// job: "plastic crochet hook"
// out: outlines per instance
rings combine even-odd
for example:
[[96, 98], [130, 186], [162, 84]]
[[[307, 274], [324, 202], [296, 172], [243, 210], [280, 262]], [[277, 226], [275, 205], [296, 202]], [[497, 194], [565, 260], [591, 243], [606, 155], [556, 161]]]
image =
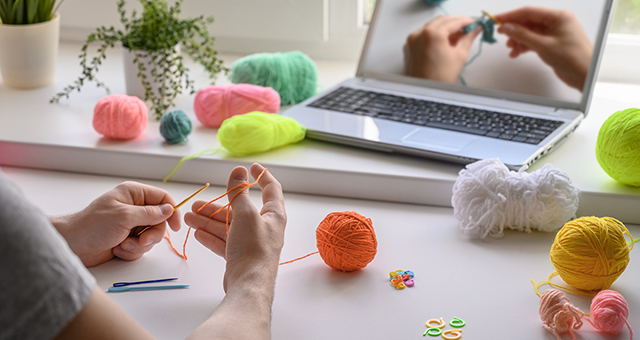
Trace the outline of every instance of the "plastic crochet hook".
[[142, 281], [124, 282], [117, 282], [113, 284], [113, 287], [121, 287], [125, 286], [142, 284], [151, 283], [174, 281], [178, 279], [177, 277], [173, 278], [159, 279]]
[[115, 287], [110, 287], [107, 292], [120, 292], [133, 291], [154, 290], [177, 289], [189, 288], [191, 286], [189, 285], [162, 285], [158, 286], [149, 286], [131, 287], [127, 286]]

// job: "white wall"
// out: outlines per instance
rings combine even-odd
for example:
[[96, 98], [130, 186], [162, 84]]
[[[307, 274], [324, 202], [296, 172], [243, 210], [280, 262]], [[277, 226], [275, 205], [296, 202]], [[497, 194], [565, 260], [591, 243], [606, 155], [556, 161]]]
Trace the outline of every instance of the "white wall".
[[[217, 21], [211, 26], [211, 32], [216, 38], [216, 47], [219, 51], [235, 53], [275, 52], [281, 51], [300, 50], [314, 58], [327, 59], [358, 60], [366, 33], [366, 27], [361, 26], [359, 8], [364, 0], [185, 0], [183, 4], [183, 16], [189, 16], [197, 14], [214, 15]], [[65, 0], [60, 8], [61, 18], [61, 40], [82, 41], [97, 27], [102, 25], [120, 27], [118, 15], [116, 11], [116, 0]], [[635, 61], [640, 53], [640, 36], [629, 36], [611, 35], [608, 40], [599, 75], [601, 80], [610, 81], [640, 83], [640, 64]], [[128, 0], [128, 9], [141, 7], [135, 0]]]
[[[358, 0], [185, 0], [183, 4], [182, 17], [189, 17], [200, 15], [214, 15], [215, 21], [210, 30], [216, 41], [216, 48], [221, 51], [242, 53], [269, 52], [300, 50], [316, 58], [329, 59], [357, 59], [361, 51], [366, 28], [358, 27]], [[61, 36], [63, 40], [81, 41], [99, 25], [121, 27], [116, 9], [116, 0], [65, 0], [60, 9], [61, 17]], [[128, 0], [127, 7], [129, 11], [135, 7], [140, 12], [141, 6], [136, 0]]]

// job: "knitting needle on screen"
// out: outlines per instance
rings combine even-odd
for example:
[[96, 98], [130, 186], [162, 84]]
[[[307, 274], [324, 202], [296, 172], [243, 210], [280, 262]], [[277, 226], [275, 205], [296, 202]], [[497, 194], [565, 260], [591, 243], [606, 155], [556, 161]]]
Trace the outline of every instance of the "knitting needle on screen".
[[496, 23], [496, 24], [500, 25], [504, 24], [494, 16], [484, 10], [482, 10], [482, 13], [487, 17]]
[[[174, 212], [194, 197], [203, 191], [210, 186], [210, 183], [206, 183], [204, 186], [194, 193], [182, 201], [173, 208]], [[152, 226], [146, 226], [146, 227], [136, 234], [136, 236], [139, 236], [151, 227]]]

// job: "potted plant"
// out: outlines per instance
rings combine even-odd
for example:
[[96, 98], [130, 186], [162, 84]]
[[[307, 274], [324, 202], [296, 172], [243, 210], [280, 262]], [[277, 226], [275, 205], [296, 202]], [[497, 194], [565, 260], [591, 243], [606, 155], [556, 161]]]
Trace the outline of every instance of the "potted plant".
[[60, 3], [56, 4], [57, 0], [0, 0], [0, 73], [5, 85], [20, 88], [35, 88], [48, 85], [53, 81], [58, 50], [60, 19], [57, 9]]
[[[165, 0], [138, 0], [142, 5], [142, 15], [138, 17], [135, 9], [129, 18], [125, 10], [125, 0], [118, 0], [117, 9], [123, 29], [101, 27], [88, 36], [79, 56], [82, 73], [78, 79], [52, 98], [51, 102], [57, 102], [63, 97], [68, 98], [70, 93], [75, 90], [79, 90], [86, 81], [92, 81], [109, 92], [109, 88], [95, 77], [99, 68], [106, 55], [106, 51], [118, 44], [122, 45], [125, 58], [125, 75], [128, 95], [137, 95], [142, 99], [149, 102], [157, 120], [174, 104], [176, 96], [186, 90], [193, 94], [195, 90], [194, 83], [189, 77], [180, 52], [182, 50], [196, 62], [202, 65], [209, 74], [212, 84], [218, 72], [227, 71], [221, 60], [217, 58], [217, 52], [213, 47], [214, 40], [207, 31], [207, 26], [213, 22], [213, 17], [200, 16], [188, 19], [178, 18], [183, 0], [178, 0], [171, 8]], [[89, 46], [93, 43], [98, 43], [97, 55], [89, 60], [88, 54]], [[126, 66], [127, 58], [133, 66]], [[126, 70], [132, 70], [128, 75]]]

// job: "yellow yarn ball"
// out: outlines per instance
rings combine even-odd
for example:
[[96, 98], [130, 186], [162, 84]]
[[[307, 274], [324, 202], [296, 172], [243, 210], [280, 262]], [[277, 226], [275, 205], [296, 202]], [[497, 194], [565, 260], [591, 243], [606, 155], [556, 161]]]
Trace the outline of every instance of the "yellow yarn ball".
[[597, 291], [608, 289], [619, 276], [623, 273], [630, 259], [629, 254], [630, 247], [625, 238], [625, 233], [630, 237], [629, 232], [623, 223], [614, 218], [608, 217], [599, 218], [591, 216], [578, 218], [565, 224], [557, 234], [550, 252], [550, 259], [562, 279], [568, 284], [581, 290], [590, 291]]
[[245, 114], [237, 115], [224, 120], [217, 133], [217, 137], [223, 147], [235, 156], [243, 156], [251, 154], [265, 152], [286, 145], [298, 142], [305, 138], [306, 130], [303, 126], [292, 118], [274, 114], [255, 111]]

